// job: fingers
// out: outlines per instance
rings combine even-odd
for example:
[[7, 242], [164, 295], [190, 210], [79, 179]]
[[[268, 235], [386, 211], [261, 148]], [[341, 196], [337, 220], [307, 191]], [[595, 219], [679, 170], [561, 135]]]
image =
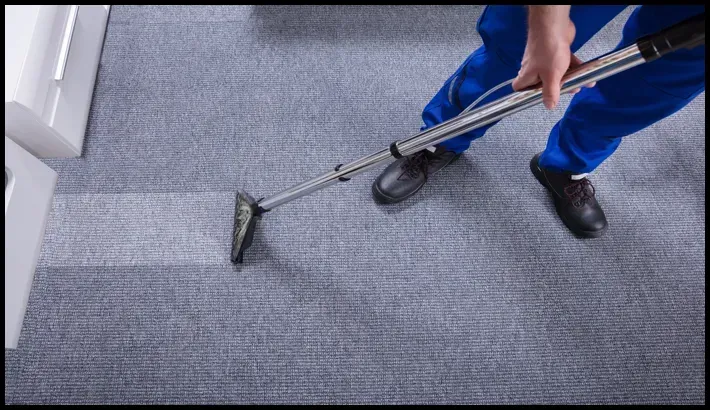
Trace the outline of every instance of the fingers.
[[570, 54], [571, 58], [570, 64], [570, 68], [573, 68], [583, 64], [583, 63], [578, 57], [573, 54]]
[[512, 86], [515, 91], [519, 91], [523, 89], [538, 83], [540, 79], [537, 72], [523, 68], [522, 67], [512, 84]]
[[[577, 57], [573, 54], [570, 54], [571, 59], [570, 64], [570, 68], [574, 68], [584, 63]], [[576, 88], [570, 91], [568, 93], [573, 95], [576, 94], [581, 91], [581, 88]]]
[[[553, 109], [558, 105], [561, 91], [562, 79], [566, 71], [556, 70], [532, 70], [524, 63], [517, 76], [513, 81], [512, 86], [515, 91], [519, 91], [528, 87], [542, 82], [543, 94], [543, 103], [547, 109]], [[584, 64], [581, 60], [573, 54], [570, 54], [570, 61], [569, 68], [574, 68]], [[582, 90], [579, 87], [569, 91], [569, 94], [576, 94]], [[585, 85], [585, 87], [590, 88], [595, 86], [596, 82]]]
[[[571, 53], [571, 57], [570, 68], [573, 68], [582, 65], [584, 62], [579, 59], [578, 57]], [[590, 88], [594, 87], [596, 84], [596, 82], [592, 82], [584, 87]], [[569, 92], [572, 94], [576, 94], [579, 90], [578, 88], [577, 91]]]

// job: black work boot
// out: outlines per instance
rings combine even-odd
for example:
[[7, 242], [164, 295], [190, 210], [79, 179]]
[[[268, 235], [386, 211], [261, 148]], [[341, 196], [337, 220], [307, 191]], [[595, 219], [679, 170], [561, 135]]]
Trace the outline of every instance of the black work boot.
[[531, 159], [530, 169], [539, 182], [549, 190], [552, 194], [557, 212], [565, 225], [574, 233], [580, 236], [590, 238], [600, 237], [605, 231], [608, 225], [603, 211], [595, 198], [595, 191], [590, 181], [586, 178], [573, 180], [570, 173], [556, 173], [539, 167], [540, 152]]
[[390, 204], [402, 201], [413, 195], [422, 188], [430, 176], [453, 162], [461, 155], [437, 145], [435, 152], [424, 150], [412, 155], [398, 159], [387, 167], [373, 183], [372, 190], [375, 201], [384, 204]]

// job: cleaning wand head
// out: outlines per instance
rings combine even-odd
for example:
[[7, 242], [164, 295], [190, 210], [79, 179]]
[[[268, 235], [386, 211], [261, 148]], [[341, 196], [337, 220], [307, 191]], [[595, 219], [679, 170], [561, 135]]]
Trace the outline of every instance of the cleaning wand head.
[[261, 216], [264, 211], [259, 206], [257, 202], [250, 195], [243, 191], [239, 191], [237, 195], [235, 208], [234, 223], [233, 238], [231, 256], [232, 263], [242, 263], [244, 251], [251, 246], [253, 236], [257, 221]]

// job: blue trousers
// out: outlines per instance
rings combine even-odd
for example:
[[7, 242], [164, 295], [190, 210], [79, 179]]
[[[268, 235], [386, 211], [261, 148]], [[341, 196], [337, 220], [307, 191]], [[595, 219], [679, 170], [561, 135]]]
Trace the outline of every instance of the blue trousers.
[[[705, 89], [705, 45], [689, 50], [678, 50], [650, 63], [646, 63], [600, 81], [592, 88], [584, 88], [574, 96], [562, 118], [551, 130], [546, 148], [540, 158], [540, 165], [553, 171], [580, 174], [593, 171], [617, 149], [623, 137], [633, 134], [673, 114], [684, 107]], [[526, 44], [527, 11], [524, 6], [505, 6], [487, 6], [477, 23], [477, 29], [484, 44], [471, 54], [449, 78], [425, 108], [422, 115], [424, 123], [423, 130], [454, 117], [485, 92], [503, 82], [517, 76]], [[626, 22], [617, 49], [628, 46], [641, 37], [703, 12], [704, 6], [678, 6], [645, 5], [636, 8]], [[573, 53], [628, 6], [608, 5], [578, 6], [572, 5], [570, 16], [576, 27], [576, 37], [572, 45]], [[458, 153], [468, 149], [472, 141], [483, 136], [494, 123], [441, 143], [445, 147]], [[504, 87], [485, 98], [481, 105], [511, 93], [511, 87]]]

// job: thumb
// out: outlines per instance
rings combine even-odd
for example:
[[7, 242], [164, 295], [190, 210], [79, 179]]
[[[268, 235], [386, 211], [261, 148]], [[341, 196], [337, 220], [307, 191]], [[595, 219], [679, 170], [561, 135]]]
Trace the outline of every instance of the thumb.
[[538, 74], [534, 71], [526, 69], [521, 69], [518, 74], [518, 76], [513, 80], [512, 87], [514, 91], [519, 91], [535, 84], [540, 81]]
[[543, 102], [547, 109], [554, 109], [559, 101], [561, 85], [560, 83], [564, 73], [557, 70], [552, 71], [544, 74], [542, 78], [543, 86]]

